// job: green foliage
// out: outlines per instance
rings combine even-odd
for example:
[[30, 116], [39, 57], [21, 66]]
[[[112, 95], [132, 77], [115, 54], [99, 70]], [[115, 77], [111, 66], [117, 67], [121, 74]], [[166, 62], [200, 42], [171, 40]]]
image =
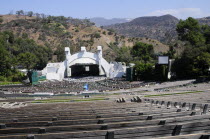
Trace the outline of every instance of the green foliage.
[[[0, 82], [0, 86], [1, 85], [8, 85], [21, 84], [21, 82], [14, 82], [6, 81], [2, 81], [4, 82]], [[0, 81], [1, 81], [1, 75], [0, 77]]]
[[125, 39], [125, 36], [120, 36], [121, 39]]
[[180, 20], [179, 24], [177, 26], [177, 30], [179, 37], [181, 40], [189, 42], [189, 43], [190, 44], [186, 43], [187, 44], [181, 56], [177, 58], [174, 64], [172, 70], [177, 73], [176, 74], [178, 78], [196, 78], [199, 76], [205, 76], [209, 74], [210, 60], [210, 27], [206, 25], [199, 25], [197, 20], [193, 19], [191, 17], [184, 21]]
[[26, 77], [23, 73], [16, 71], [17, 72], [13, 72], [13, 74], [6, 80], [12, 82], [17, 82], [27, 79], [27, 75]]
[[150, 80], [154, 79], [154, 66], [154, 55], [153, 46], [149, 44], [146, 44], [141, 42], [137, 42], [132, 48], [124, 46], [119, 48], [116, 43], [110, 43], [109, 46], [115, 53], [116, 58], [114, 59], [118, 62], [126, 62], [127, 64], [131, 62], [136, 64], [134, 68], [135, 68], [135, 75], [137, 80]]
[[2, 37], [6, 40], [3, 41], [6, 41], [8, 43], [14, 43], [14, 34], [12, 32], [8, 31], [4, 31], [2, 35], [4, 36]]
[[75, 32], [79, 32], [79, 29], [77, 28], [76, 27]]
[[168, 55], [170, 59], [174, 59], [175, 57], [176, 50], [174, 48], [175, 46], [170, 45], [169, 47], [169, 51], [166, 53], [167, 57]]
[[20, 81], [25, 77], [16, 70], [17, 66], [23, 66], [24, 68], [31, 69], [39, 69], [39, 70], [43, 69], [46, 65], [48, 61], [52, 56], [52, 51], [50, 48], [43, 46], [38, 46], [33, 40], [29, 39], [28, 38], [26, 33], [22, 33], [22, 38], [15, 37], [13, 33], [8, 31], [3, 31], [5, 32], [0, 32], [0, 66], [1, 64], [0, 72], [1, 80], [6, 81]]
[[3, 76], [0, 76], [0, 82], [5, 82], [6, 80], [7, 79]]
[[46, 68], [46, 65], [51, 58], [52, 56], [52, 50], [50, 48], [46, 47], [38, 46], [38, 49], [33, 53], [37, 56], [36, 57], [37, 60], [34, 68], [40, 70], [42, 70], [45, 66]]
[[46, 36], [43, 32], [42, 34], [40, 34], [38, 39], [44, 41], [46, 40]]
[[150, 63], [143, 63], [139, 61], [136, 61], [135, 64], [135, 72], [137, 80], [150, 80], [154, 79], [154, 65]]
[[33, 54], [29, 52], [24, 52], [26, 53], [20, 53], [18, 56], [18, 60], [20, 65], [25, 66], [23, 67], [29, 70], [34, 68], [36, 64], [37, 60], [36, 56]]
[[108, 31], [108, 35], [113, 35], [115, 31], [112, 29], [107, 29]]
[[116, 46], [117, 50], [116, 49], [117, 53], [117, 56], [115, 60], [118, 62], [126, 62], [128, 64], [131, 60], [132, 62], [133, 57], [132, 59], [131, 50], [131, 48], [129, 47], [124, 46], [119, 48], [117, 47]]
[[[20, 68], [35, 69], [42, 70], [46, 66], [47, 62], [51, 59], [55, 49], [52, 50], [52, 47], [59, 47], [55, 53], [56, 53], [58, 57], [58, 61], [62, 61], [65, 59], [64, 48], [66, 45], [61, 44], [66, 40], [73, 37], [68, 30], [70, 25], [74, 25], [78, 30], [90, 26], [95, 25], [87, 19], [82, 20], [69, 17], [59, 16], [48, 16], [43, 14], [35, 13], [31, 11], [25, 13], [22, 9], [16, 12], [17, 15], [23, 15], [31, 17], [32, 16], [36, 16], [36, 18], [29, 18], [13, 20], [4, 24], [1, 24], [1, 29], [9, 31], [4, 31], [0, 32], [0, 65], [1, 63], [0, 72], [0, 76], [4, 77], [4, 80], [18, 80], [18, 76], [16, 68]], [[33, 35], [30, 34], [31, 32], [39, 34], [39, 42], [46, 46], [39, 46], [35, 41], [30, 39]], [[79, 49], [73, 41], [73, 44], [70, 43], [66, 46], [71, 46], [72, 53]], [[60, 42], [56, 40], [50, 44], [46, 43], [47, 41], [51, 41], [51, 36], [55, 37], [60, 38]], [[100, 34], [95, 34], [95, 38], [100, 38]], [[85, 44], [89, 44], [94, 43], [88, 40]], [[0, 22], [3, 22], [3, 18], [0, 17]], [[15, 33], [11, 32], [10, 30], [15, 29]], [[46, 39], [50, 38], [49, 40]]]
[[193, 68], [194, 72], [196, 72], [197, 75], [208, 75], [210, 64], [210, 53], [206, 52], [201, 52], [201, 54], [196, 57], [194, 61], [195, 68], [194, 69]]
[[181, 57], [176, 59], [175, 64], [174, 62], [173, 68], [176, 73], [179, 79], [180, 78], [195, 78], [199, 76], [208, 75], [208, 70], [210, 66], [210, 53], [203, 50], [205, 48], [193, 48], [189, 47], [185, 49]]
[[23, 33], [22, 36], [22, 38], [26, 39], [27, 37], [28, 39], [28, 34], [27, 33]]
[[190, 17], [184, 21], [182, 20], [181, 19], [177, 25], [177, 28], [176, 29], [178, 33], [179, 38], [184, 41], [188, 41], [192, 44], [190, 45], [196, 45], [194, 46], [205, 43], [205, 39], [201, 31], [201, 27], [198, 22], [198, 21], [194, 19], [191, 17]]
[[33, 15], [33, 12], [31, 11], [30, 11], [26, 14], [30, 17], [34, 16]]
[[210, 26], [206, 25], [202, 25], [204, 26], [201, 26], [201, 29], [206, 40], [206, 44], [210, 44]]
[[132, 51], [131, 52], [131, 53], [133, 56], [135, 60], [139, 60], [145, 62], [146, 64], [149, 60], [150, 62], [154, 56], [154, 52], [153, 47], [151, 44], [141, 43], [143, 42], [137, 42], [133, 47]]
[[60, 48], [59, 46], [55, 52], [55, 55], [57, 55], [57, 61], [59, 61], [60, 62], [65, 60], [65, 56], [64, 47], [60, 46]]
[[1, 66], [0, 71], [0, 75], [5, 77], [8, 76], [9, 76], [9, 74], [11, 70], [10, 71], [12, 64], [11, 66], [11, 61], [10, 56], [8, 52], [9, 51], [5, 51], [7, 50], [2, 46], [4, 45], [0, 44], [0, 64]]
[[106, 31], [101, 32], [105, 35], [106, 35]]
[[100, 33], [97, 32], [93, 34], [93, 37], [96, 38], [100, 38], [101, 37]]
[[169, 66], [165, 65], [156, 64], [155, 67], [155, 74], [154, 79], [157, 80], [162, 81], [166, 81], [167, 79], [168, 71], [168, 67]]
[[15, 12], [17, 13], [15, 14], [20, 15], [24, 15], [24, 11], [22, 10], [20, 10]]

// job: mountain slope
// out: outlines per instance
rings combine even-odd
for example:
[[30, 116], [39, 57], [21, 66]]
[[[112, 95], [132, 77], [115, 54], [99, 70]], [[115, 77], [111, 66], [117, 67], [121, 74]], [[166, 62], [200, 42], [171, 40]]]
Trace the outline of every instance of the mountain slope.
[[[165, 15], [161, 16], [157, 16], [143, 17], [136, 18], [129, 22], [120, 24], [116, 24], [103, 27], [107, 29], [112, 29], [116, 31], [117, 33], [130, 37], [143, 37], [150, 38], [158, 40], [163, 43], [168, 44], [178, 39], [177, 38], [176, 26], [179, 21], [180, 20], [171, 15]], [[210, 25], [210, 17], [205, 17], [203, 18], [199, 18], [197, 19], [200, 24], [205, 25], [203, 24]]]
[[[54, 17], [54, 16], [46, 18], [30, 17], [19, 15], [20, 16], [14, 15], [4, 15], [0, 17], [3, 18], [3, 22], [0, 25], [0, 31], [7, 31], [5, 30], [12, 31], [18, 37], [27, 37], [34, 40], [37, 44], [48, 47], [56, 54], [64, 51], [64, 47], [70, 47], [72, 54], [78, 52], [81, 46], [86, 46], [88, 51], [95, 52], [98, 45], [103, 46], [103, 54], [105, 58], [109, 61], [113, 61], [117, 54], [110, 47], [110, 45], [115, 44], [114, 46], [119, 47], [126, 46], [131, 47], [138, 41], [146, 43], [153, 44], [156, 53], [164, 52], [168, 52], [168, 46], [161, 43], [156, 40], [145, 38], [132, 38], [121, 36], [115, 33], [108, 30], [102, 29], [93, 25], [93, 23], [86, 19], [82, 20], [70, 18], [67, 18], [62, 16]], [[56, 57], [52, 60], [56, 61]]]
[[199, 18], [196, 20], [198, 20], [200, 24], [205, 24], [210, 26], [210, 16], [208, 17]]
[[141, 17], [134, 19], [131, 21], [126, 23], [118, 24], [107, 26], [104, 28], [110, 29], [112, 28], [113, 29], [118, 33], [122, 35], [133, 37], [146, 37], [158, 40], [162, 42], [166, 43], [170, 41], [174, 41], [172, 40], [177, 37], [176, 30], [176, 25], [179, 21], [176, 17], [169, 15], [163, 15], [165, 16], [161, 16]]

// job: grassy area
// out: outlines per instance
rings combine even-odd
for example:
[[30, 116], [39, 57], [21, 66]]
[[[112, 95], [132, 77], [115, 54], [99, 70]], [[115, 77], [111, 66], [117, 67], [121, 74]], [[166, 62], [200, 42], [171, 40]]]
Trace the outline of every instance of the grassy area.
[[106, 100], [106, 98], [86, 98], [82, 99], [52, 99], [38, 100], [32, 101], [32, 103], [51, 103], [66, 102], [74, 102], [89, 101], [104, 100]]
[[186, 94], [195, 93], [199, 93], [204, 91], [192, 91], [190, 92], [185, 92], [175, 93], [165, 94], [151, 95], [146, 95], [143, 97], [155, 97], [162, 96], [175, 95]]
[[138, 92], [134, 92], [137, 93], [144, 93], [149, 91], [136, 91]]
[[0, 85], [8, 85], [17, 84], [21, 84], [21, 82], [9, 82], [5, 81], [7, 82], [0, 82]]

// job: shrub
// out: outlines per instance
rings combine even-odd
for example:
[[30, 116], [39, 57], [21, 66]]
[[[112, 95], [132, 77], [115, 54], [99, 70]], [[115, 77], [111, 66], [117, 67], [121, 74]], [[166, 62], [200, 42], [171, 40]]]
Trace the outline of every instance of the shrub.
[[0, 19], [0, 23], [3, 23], [3, 19], [1, 17]]
[[46, 35], [44, 34], [40, 34], [38, 39], [44, 41], [46, 40]]
[[4, 81], [2, 82], [6, 81], [6, 78], [2, 76], [0, 76], [0, 81]]
[[113, 35], [114, 34], [114, 30], [112, 29], [108, 29], [109, 33], [108, 31], [108, 35]]
[[95, 33], [94, 36], [96, 38], [100, 38], [100, 36], [101, 38], [100, 33]]
[[22, 36], [22, 38], [28, 38], [28, 34], [27, 33], [23, 33]]

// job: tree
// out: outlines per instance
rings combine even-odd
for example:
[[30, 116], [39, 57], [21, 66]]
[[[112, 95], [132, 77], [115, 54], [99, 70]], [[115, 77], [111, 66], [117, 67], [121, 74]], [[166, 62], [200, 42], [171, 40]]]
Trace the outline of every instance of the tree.
[[201, 31], [201, 27], [196, 19], [194, 19], [191, 17], [190, 17], [184, 21], [182, 20], [181, 19], [177, 25], [177, 28], [176, 29], [180, 40], [181, 39], [183, 41], [189, 41], [191, 45], [196, 46], [200, 44], [204, 44], [205, 42], [205, 38], [202, 33]]
[[31, 11], [30, 11], [26, 14], [30, 17], [34, 16], [33, 15], [33, 12]]
[[150, 44], [143, 43], [141, 42], [137, 42], [133, 47], [131, 51], [132, 56], [133, 54], [134, 59], [142, 61], [145, 63], [146, 63], [152, 60], [153, 55], [154, 57], [154, 53], [153, 46]]
[[[129, 47], [124, 46], [116, 50], [117, 56], [115, 60], [118, 62], [126, 62], [128, 64], [131, 60], [132, 62], [133, 57], [132, 59], [131, 50]], [[117, 46], [116, 48], [118, 48]]]
[[169, 56], [170, 59], [174, 59], [175, 57], [176, 50], [174, 48], [175, 44], [174, 46], [170, 45], [169, 46], [169, 50], [166, 55]]
[[203, 52], [195, 58], [194, 62], [195, 66], [194, 71], [195, 71], [197, 75], [202, 75], [200, 76], [204, 75], [208, 75], [210, 64], [210, 54], [207, 52]]
[[20, 10], [15, 12], [17, 13], [15, 14], [20, 15], [24, 15], [24, 11], [22, 10]]
[[29, 52], [24, 52], [26, 53], [20, 53], [18, 56], [18, 60], [20, 65], [24, 66], [27, 70], [33, 69], [36, 65], [37, 59], [35, 55]]
[[203, 25], [201, 28], [203, 33], [206, 40], [206, 44], [210, 44], [210, 26], [207, 25]]
[[22, 33], [22, 38], [26, 39], [27, 37], [28, 39], [28, 34], [26, 33]]
[[0, 64], [1, 66], [0, 71], [0, 75], [6, 77], [7, 77], [11, 69], [11, 60], [9, 56], [9, 53], [5, 50], [1, 44], [0, 45]]
[[136, 64], [135, 65], [134, 69], [135, 67], [135, 72], [137, 80], [149, 80], [154, 79], [154, 69], [153, 64], [149, 63], [143, 63], [139, 61], [138, 61], [134, 63]]
[[40, 14], [39, 13], [35, 13], [36, 19], [38, 22], [40, 18]]
[[45, 19], [46, 17], [46, 15], [42, 13], [40, 15], [42, 19]]
[[101, 32], [105, 35], [106, 35], [106, 31]]
[[93, 34], [92, 33], [93, 37], [98, 38], [102, 37], [101, 36], [100, 33], [97, 32]]
[[195, 78], [201, 75], [202, 74], [199, 74], [202, 70], [198, 65], [196, 61], [196, 60], [202, 53], [201, 49], [199, 48], [193, 48], [193, 50], [191, 46], [187, 46], [184, 51], [181, 57], [176, 59], [174, 63], [172, 68], [172, 72], [176, 72], [177, 78], [183, 78], [181, 79], [188, 78]]
[[55, 52], [55, 55], [57, 55], [57, 60], [58, 62], [63, 61], [65, 60], [65, 56], [64, 47], [60, 46], [60, 48], [59, 46]]
[[9, 31], [4, 31], [3, 33], [6, 38], [6, 40], [10, 43], [14, 43], [14, 36], [13, 32]]
[[47, 23], [51, 23], [53, 21], [53, 17], [49, 15], [47, 18]]
[[112, 29], [107, 29], [108, 31], [108, 35], [113, 35], [115, 31]]
[[48, 54], [50, 51], [51, 50], [47, 48], [42, 46], [38, 46], [37, 50], [33, 53], [35, 54], [37, 58], [37, 62], [35, 67], [34, 68], [38, 70], [42, 70], [45, 66], [46, 68], [47, 63], [49, 59], [49, 57], [50, 57], [52, 56]]
[[184, 21], [180, 20], [180, 21], [177, 25], [177, 30], [179, 37], [182, 41], [187, 41], [186, 45], [182, 54], [181, 57], [176, 59], [174, 65], [172, 69], [175, 71], [178, 78], [195, 78], [199, 76], [201, 76], [208, 75], [210, 64], [210, 27], [207, 25], [199, 25], [198, 21], [190, 17]]

